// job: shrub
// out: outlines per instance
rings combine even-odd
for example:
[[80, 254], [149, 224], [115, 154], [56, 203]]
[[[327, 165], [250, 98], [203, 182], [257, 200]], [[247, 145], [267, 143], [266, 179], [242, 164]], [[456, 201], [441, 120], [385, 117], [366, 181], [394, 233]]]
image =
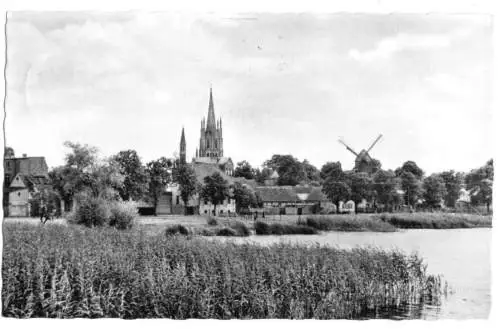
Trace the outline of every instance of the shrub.
[[242, 222], [238, 221], [231, 223], [230, 228], [231, 228], [236, 231], [238, 236], [249, 236], [251, 232], [250, 233], [250, 229]]
[[89, 196], [82, 196], [77, 199], [77, 204], [75, 208], [72, 213], [70, 213], [68, 220], [71, 223], [83, 225], [90, 227], [102, 226], [108, 223], [111, 213], [109, 205], [107, 201], [103, 199]]
[[207, 219], [207, 224], [211, 226], [215, 226], [219, 224], [216, 218], [212, 216], [209, 216]]
[[306, 221], [306, 225], [322, 231], [362, 231], [385, 232], [393, 232], [397, 229], [392, 225], [375, 217], [367, 217], [343, 215], [327, 215], [329, 216], [308, 217]]
[[110, 208], [111, 215], [109, 221], [109, 225], [117, 228], [118, 229], [128, 229], [132, 227], [134, 219], [137, 217], [138, 211], [136, 203], [131, 201], [126, 202], [122, 201], [118, 201], [116, 202], [112, 202]]
[[238, 236], [238, 232], [235, 230], [229, 227], [225, 227], [221, 229], [215, 234], [218, 236]]
[[302, 234], [309, 235], [318, 233], [318, 231], [314, 228], [302, 225], [284, 224], [277, 223], [269, 224], [262, 222], [258, 221], [255, 224], [256, 235], [277, 235], [298, 234]]
[[179, 224], [177, 225], [171, 226], [166, 228], [165, 233], [166, 236], [177, 235], [185, 235], [185, 236], [189, 235], [189, 230], [184, 226]]

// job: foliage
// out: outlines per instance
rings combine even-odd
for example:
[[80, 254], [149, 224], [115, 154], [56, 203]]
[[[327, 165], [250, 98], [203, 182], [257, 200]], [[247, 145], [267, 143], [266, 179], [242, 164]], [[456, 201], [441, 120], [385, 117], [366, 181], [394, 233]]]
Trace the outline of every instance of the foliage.
[[264, 166], [272, 169], [278, 171], [279, 176], [277, 184], [282, 186], [289, 185], [294, 186], [298, 184], [306, 179], [306, 175], [301, 162], [299, 161], [291, 155], [273, 155], [271, 159], [264, 162]]
[[281, 235], [302, 234], [307, 235], [318, 234], [317, 230], [311, 227], [306, 226], [302, 225], [286, 224], [276, 223], [268, 224], [264, 222], [258, 221], [253, 224], [257, 235]]
[[305, 178], [306, 183], [319, 182], [320, 180], [320, 171], [313, 165], [308, 162], [305, 158], [302, 162], [302, 167], [304, 172]]
[[237, 234], [237, 236], [248, 236], [251, 234], [250, 230], [245, 223], [244, 223], [240, 221], [235, 221], [230, 224], [230, 228], [234, 230]]
[[373, 186], [376, 197], [376, 201], [379, 203], [384, 204], [386, 210], [390, 206], [398, 205], [401, 202], [400, 197], [397, 192], [397, 188], [400, 182], [392, 170], [378, 170], [373, 177]]
[[160, 197], [168, 183], [171, 181], [170, 173], [169, 170], [171, 166], [171, 162], [164, 157], [160, 157], [162, 158], [148, 162], [146, 166], [146, 171], [148, 175], [149, 179], [149, 196], [153, 203], [155, 210], [155, 214], [158, 203]]
[[372, 195], [372, 179], [368, 174], [364, 172], [359, 172], [351, 171], [346, 174], [346, 179], [349, 185], [351, 191], [350, 196], [353, 201], [354, 201], [356, 206], [365, 199], [370, 199]]
[[41, 207], [44, 206], [46, 207], [46, 211], [50, 214], [60, 215], [60, 208], [59, 210], [60, 202], [59, 195], [55, 192], [51, 190], [41, 190], [43, 191], [38, 191], [33, 194], [29, 201], [30, 205], [30, 217], [37, 217], [41, 215]]
[[422, 190], [421, 183], [416, 176], [412, 173], [408, 171], [402, 171], [399, 177], [401, 181], [401, 186], [405, 194], [403, 198], [406, 204], [413, 206], [415, 205], [419, 198], [422, 194]]
[[15, 157], [15, 153], [13, 148], [8, 146], [6, 146], [4, 150], [4, 158], [11, 158]]
[[210, 215], [207, 219], [207, 224], [211, 226], [217, 226], [219, 224], [216, 218], [211, 216]]
[[326, 216], [320, 216], [318, 217], [308, 216], [306, 220], [306, 225], [322, 231], [362, 231], [385, 232], [393, 232], [397, 229], [391, 225], [377, 218], [367, 218], [358, 216], [336, 215], [330, 215]]
[[245, 186], [236, 181], [232, 187], [234, 197], [236, 204], [236, 212], [240, 214], [240, 211], [244, 209], [248, 209], [251, 207], [258, 207], [258, 200], [256, 194], [251, 190]]
[[82, 193], [78, 195], [77, 194], [76, 199], [77, 205], [69, 215], [68, 217], [68, 221], [73, 224], [77, 224], [82, 225], [89, 227], [94, 227], [108, 225], [111, 214], [110, 206], [108, 202], [101, 198], [86, 194], [87, 193]]
[[322, 189], [324, 194], [335, 204], [337, 208], [337, 212], [340, 212], [340, 202], [348, 200], [351, 194], [351, 190], [349, 186], [346, 182], [340, 181], [335, 180], [336, 175], [333, 175], [333, 177], [327, 177], [323, 185]]
[[269, 179], [273, 172], [274, 171], [270, 168], [267, 168], [265, 167], [261, 170], [257, 169], [255, 173], [255, 179], [258, 184], [263, 185], [265, 182], [265, 180]]
[[236, 230], [232, 228], [228, 227], [224, 227], [217, 231], [216, 235], [219, 236], [238, 236], [238, 234]]
[[434, 173], [433, 175], [426, 177], [423, 182], [423, 196], [425, 200], [426, 205], [432, 208], [440, 207], [442, 201], [443, 201], [446, 194], [446, 186], [442, 177]]
[[136, 202], [130, 201], [115, 201], [110, 204], [110, 212], [109, 225], [118, 229], [129, 229], [133, 226], [135, 218], [138, 216], [138, 211]]
[[195, 173], [193, 169], [187, 165], [183, 164], [178, 167], [177, 171], [176, 180], [179, 184], [180, 190], [181, 199], [182, 199], [185, 206], [187, 206], [190, 198], [195, 195], [199, 188]]
[[176, 225], [174, 225], [166, 228], [165, 233], [166, 236], [177, 235], [184, 235], [186, 236], [190, 234], [189, 230], [184, 226], [180, 224]]
[[413, 161], [407, 161], [399, 168], [397, 168], [395, 172], [396, 176], [401, 176], [403, 172], [407, 172], [412, 173], [417, 180], [421, 180], [422, 179], [424, 175], [424, 171]]
[[458, 200], [461, 187], [464, 182], [464, 175], [465, 174], [451, 170], [449, 171], [442, 172], [438, 174], [443, 180], [445, 184], [446, 193], [444, 197], [446, 207], [455, 207], [456, 201]]
[[342, 171], [342, 167], [340, 162], [327, 162], [326, 164], [322, 166], [320, 174], [321, 179], [324, 180], [331, 179], [334, 181], [343, 181], [344, 177], [344, 172]]
[[494, 169], [493, 164], [493, 160], [491, 159], [483, 166], [479, 168], [472, 171], [466, 175], [465, 180], [467, 187], [470, 192], [471, 196], [471, 200], [473, 204], [486, 204], [489, 213], [490, 210], [490, 206], [492, 202], [493, 184]]
[[234, 171], [234, 176], [237, 177], [242, 177], [250, 180], [255, 178], [255, 171], [250, 164], [246, 161], [240, 161], [242, 162], [238, 162], [236, 167]]
[[49, 225], [44, 227], [25, 224], [4, 224], [4, 238], [2, 280], [2, 313], [4, 317], [27, 318], [93, 318], [100, 317], [123, 318], [162, 318], [261, 319], [265, 318], [296, 319], [312, 318], [319, 319], [360, 319], [382, 307], [396, 307], [404, 302], [422, 308], [424, 298], [439, 303], [443, 282], [427, 274], [422, 258], [397, 251], [356, 248], [346, 250], [320, 246], [303, 246], [288, 244], [275, 244], [268, 246], [211, 241], [161, 235], [148, 237], [138, 232], [122, 232], [114, 230], [92, 230], [74, 226]]
[[119, 190], [120, 195], [123, 200], [132, 200], [136, 201], [142, 199], [147, 191], [148, 185], [148, 177], [145, 169], [136, 151], [134, 150], [125, 150], [120, 152], [111, 158], [116, 163], [119, 171], [124, 177], [123, 186]]
[[206, 176], [204, 179], [204, 184], [201, 190], [201, 197], [205, 200], [209, 200], [214, 207], [214, 212], [217, 205], [223, 202], [225, 198], [229, 195], [229, 191], [227, 181], [221, 176], [219, 172], [216, 172], [210, 176]]
[[373, 217], [378, 218], [398, 228], [405, 229], [450, 229], [467, 228], [488, 227], [492, 227], [492, 216], [486, 216], [467, 214], [444, 213], [440, 212], [438, 213], [410, 213], [388, 214], [381, 214], [373, 215]]
[[123, 187], [124, 177], [120, 174], [119, 169], [114, 161], [99, 161], [97, 148], [91, 146], [70, 142], [66, 142], [63, 144], [71, 150], [66, 155], [66, 162], [63, 166], [57, 167], [50, 171], [49, 174], [53, 187], [64, 201], [68, 203], [73, 201], [76, 194], [83, 193], [91, 194], [96, 198], [101, 198], [109, 200], [117, 200], [119, 197], [117, 190]]

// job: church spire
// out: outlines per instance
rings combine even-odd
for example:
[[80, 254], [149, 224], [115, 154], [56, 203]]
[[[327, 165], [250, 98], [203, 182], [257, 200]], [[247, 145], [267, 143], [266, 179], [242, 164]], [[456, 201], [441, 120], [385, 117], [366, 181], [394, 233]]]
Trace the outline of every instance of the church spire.
[[186, 142], [185, 138], [184, 127], [182, 129], [180, 145], [180, 161], [182, 164], [186, 163]]
[[207, 130], [211, 128], [216, 129], [216, 123], [214, 109], [213, 99], [212, 92], [212, 88], [210, 88], [210, 92], [209, 105], [207, 121]]

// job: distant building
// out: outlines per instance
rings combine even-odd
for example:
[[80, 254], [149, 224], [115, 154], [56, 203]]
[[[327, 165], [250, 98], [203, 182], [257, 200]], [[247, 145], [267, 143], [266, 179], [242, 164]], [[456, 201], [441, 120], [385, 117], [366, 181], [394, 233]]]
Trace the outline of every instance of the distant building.
[[332, 207], [331, 203], [321, 190], [321, 187], [301, 186], [259, 186], [254, 189], [262, 201], [265, 212], [269, 214], [296, 215], [319, 213], [320, 209]]
[[48, 167], [44, 157], [28, 157], [25, 154], [21, 157], [17, 158], [13, 157], [4, 159], [4, 176], [3, 199], [3, 206], [4, 216], [19, 217], [30, 216], [30, 200], [35, 193], [42, 191], [47, 191], [52, 189], [48, 175]]

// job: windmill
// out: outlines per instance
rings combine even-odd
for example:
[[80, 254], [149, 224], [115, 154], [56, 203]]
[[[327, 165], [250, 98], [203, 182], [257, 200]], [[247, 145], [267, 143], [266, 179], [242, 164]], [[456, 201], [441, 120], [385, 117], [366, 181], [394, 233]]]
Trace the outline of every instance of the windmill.
[[356, 156], [354, 171], [365, 172], [371, 174], [375, 172], [378, 168], [378, 160], [373, 159], [369, 154], [369, 153], [380, 139], [382, 138], [382, 134], [380, 134], [371, 145], [367, 150], [363, 149], [358, 153], [355, 151], [341, 139], [338, 140], [341, 144], [345, 146], [348, 150]]

